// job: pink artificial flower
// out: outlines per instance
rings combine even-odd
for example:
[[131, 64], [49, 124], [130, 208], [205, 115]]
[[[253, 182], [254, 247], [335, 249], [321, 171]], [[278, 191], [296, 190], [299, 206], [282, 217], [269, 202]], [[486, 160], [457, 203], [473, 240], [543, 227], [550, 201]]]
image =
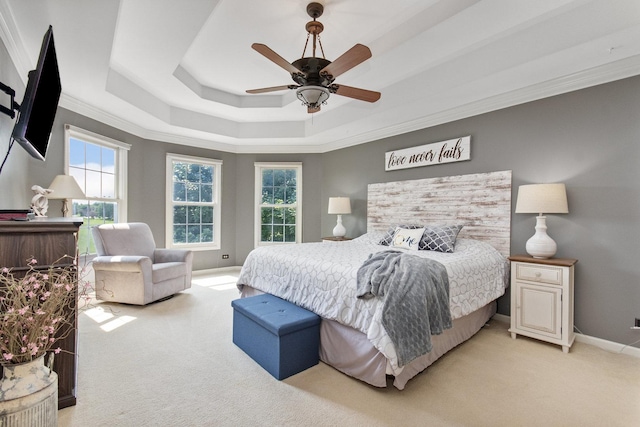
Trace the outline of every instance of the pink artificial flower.
[[3, 353], [3, 358], [8, 361], [13, 359], [12, 358], [15, 356], [11, 353]]
[[3, 267], [2, 269], [2, 273], [7, 274], [5, 273], [9, 273], [9, 269], [7, 267]]
[[58, 354], [62, 351], [60, 347], [59, 347], [55, 349], [54, 352], [56, 354]]
[[49, 279], [49, 275], [45, 273], [46, 274], [43, 274], [42, 278], [43, 280], [47, 280]]
[[33, 264], [31, 265], [37, 264], [37, 260], [34, 258], [33, 258], [29, 260], [29, 264]]

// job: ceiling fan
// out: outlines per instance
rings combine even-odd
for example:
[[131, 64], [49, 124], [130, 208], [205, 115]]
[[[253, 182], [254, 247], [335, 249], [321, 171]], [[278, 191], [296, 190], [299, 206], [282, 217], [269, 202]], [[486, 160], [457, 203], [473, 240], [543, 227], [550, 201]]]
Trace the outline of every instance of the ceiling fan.
[[[266, 45], [258, 43], [251, 44], [253, 49], [290, 73], [295, 84], [248, 90], [246, 92], [250, 94], [255, 94], [278, 91], [289, 89], [296, 90], [297, 97], [307, 106], [308, 113], [318, 112], [332, 93], [343, 96], [372, 103], [380, 99], [381, 93], [334, 83], [335, 78], [363, 62], [372, 56], [369, 48], [361, 44], [357, 44], [344, 53], [333, 62], [324, 58], [324, 52], [319, 35], [325, 27], [316, 19], [322, 15], [324, 8], [322, 4], [315, 2], [307, 4], [307, 13], [314, 19], [306, 24], [307, 38], [301, 58], [291, 64]], [[312, 37], [312, 56], [308, 57], [304, 56], [306, 52], [310, 37]], [[323, 57], [316, 57], [317, 46], [319, 46]]]

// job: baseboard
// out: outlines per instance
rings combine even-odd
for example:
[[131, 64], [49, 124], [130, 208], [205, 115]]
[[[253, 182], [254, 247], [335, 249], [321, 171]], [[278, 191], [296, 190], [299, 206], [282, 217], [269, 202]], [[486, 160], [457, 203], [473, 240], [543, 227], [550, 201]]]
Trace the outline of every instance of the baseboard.
[[[575, 340], [582, 343], [592, 345], [607, 351], [615, 353], [619, 353], [629, 355], [635, 357], [640, 358], [640, 348], [630, 346], [586, 335], [579, 333], [575, 333]], [[510, 323], [510, 316], [497, 313], [491, 318], [501, 322]]]
[[639, 358], [640, 358], [640, 348], [635, 347], [606, 340], [582, 334], [576, 332], [576, 341], [592, 345], [611, 352], [624, 354]]
[[215, 274], [226, 273], [224, 272], [233, 273], [239, 273], [241, 269], [241, 266], [229, 266], [227, 267], [214, 268], [208, 269], [198, 270], [194, 270], [192, 273], [193, 276], [198, 276]]

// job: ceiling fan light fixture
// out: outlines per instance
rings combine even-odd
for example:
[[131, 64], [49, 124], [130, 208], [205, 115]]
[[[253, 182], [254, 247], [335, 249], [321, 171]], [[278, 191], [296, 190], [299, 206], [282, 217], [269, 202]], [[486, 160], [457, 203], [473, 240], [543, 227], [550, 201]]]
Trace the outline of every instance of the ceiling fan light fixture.
[[309, 111], [317, 111], [321, 105], [325, 104], [330, 95], [330, 92], [327, 88], [319, 86], [307, 85], [308, 86], [303, 86], [297, 89], [296, 93], [298, 98], [303, 104], [309, 108]]
[[[278, 91], [288, 89], [296, 90], [297, 96], [307, 108], [308, 113], [318, 112], [332, 94], [368, 102], [375, 102], [379, 100], [381, 93], [334, 83], [335, 78], [356, 66], [372, 56], [369, 48], [361, 44], [356, 44], [332, 62], [325, 58], [323, 48], [319, 36], [325, 27], [316, 19], [323, 14], [324, 7], [320, 2], [310, 2], [307, 7], [307, 13], [314, 20], [306, 23], [307, 37], [301, 57], [293, 62], [289, 62], [266, 45], [259, 43], [254, 43], [250, 46], [256, 51], [277, 65], [289, 72], [296, 85], [285, 85], [256, 89], [247, 90], [246, 93], [255, 94]], [[322, 57], [316, 57], [316, 49], [317, 45], [322, 53]], [[311, 56], [305, 56], [311, 40]]]

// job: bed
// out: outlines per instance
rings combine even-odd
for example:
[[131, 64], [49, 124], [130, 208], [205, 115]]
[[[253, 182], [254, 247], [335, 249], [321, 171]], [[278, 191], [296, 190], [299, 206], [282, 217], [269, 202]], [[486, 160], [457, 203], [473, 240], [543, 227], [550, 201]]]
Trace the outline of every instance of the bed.
[[[244, 263], [238, 281], [238, 287], [243, 297], [264, 293], [270, 293], [317, 313], [321, 318], [320, 360], [346, 374], [378, 387], [387, 387], [387, 378], [392, 377], [395, 388], [404, 389], [408, 381], [450, 350], [473, 336], [496, 311], [496, 299], [503, 295], [508, 284], [509, 268], [511, 193], [511, 171], [496, 172], [374, 184], [368, 185], [367, 208], [367, 233], [350, 241], [313, 243], [259, 247], [251, 252]], [[429, 250], [406, 251], [412, 255], [437, 261], [445, 267], [449, 282], [449, 305], [453, 327], [431, 337], [432, 350], [406, 363], [400, 363], [394, 344], [381, 322], [382, 308], [381, 298], [357, 298], [357, 272], [370, 255], [398, 249], [380, 244], [391, 228], [404, 224], [449, 226], [462, 225], [451, 253]]]

